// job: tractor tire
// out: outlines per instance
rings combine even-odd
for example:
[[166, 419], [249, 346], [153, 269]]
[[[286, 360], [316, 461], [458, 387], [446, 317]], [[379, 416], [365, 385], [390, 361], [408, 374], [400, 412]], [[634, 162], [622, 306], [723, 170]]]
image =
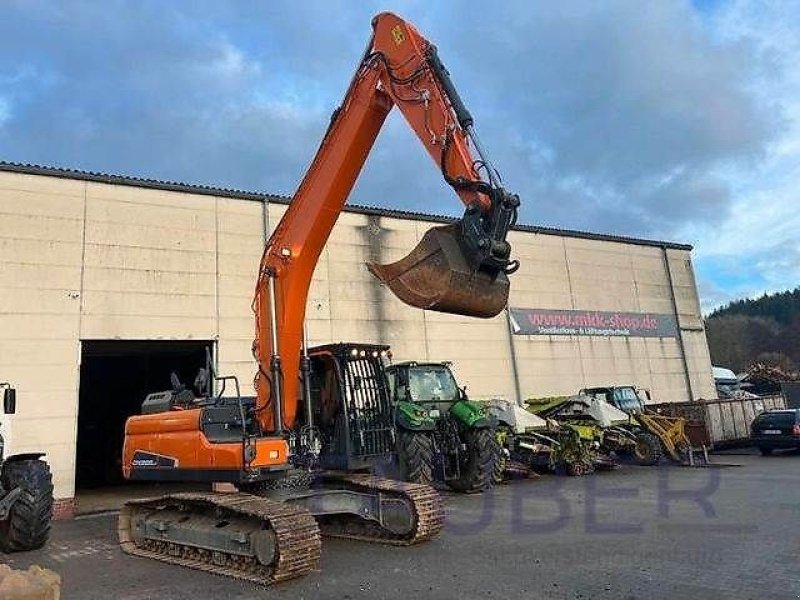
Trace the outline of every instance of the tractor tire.
[[448, 486], [455, 491], [462, 493], [479, 493], [492, 488], [495, 482], [497, 464], [501, 451], [494, 432], [490, 429], [471, 429], [466, 432], [463, 441], [467, 448], [467, 459], [461, 470], [461, 477], [457, 479], [452, 479], [447, 482]]
[[433, 466], [434, 458], [433, 441], [431, 436], [428, 432], [399, 431], [397, 437], [397, 446], [398, 466], [402, 480], [413, 483], [430, 484], [433, 480]]
[[498, 450], [493, 473], [493, 481], [494, 485], [499, 485], [505, 483], [506, 479], [506, 471], [510, 458], [505, 454], [508, 452], [501, 447]]
[[633, 456], [637, 464], [641, 466], [654, 466], [659, 463], [663, 455], [663, 451], [660, 440], [657, 436], [643, 431], [636, 436], [636, 445], [633, 452]]
[[634, 447], [631, 445], [621, 445], [613, 449], [613, 451], [617, 456], [622, 457], [630, 457], [634, 451]]
[[576, 462], [566, 463], [566, 474], [572, 477], [581, 477], [593, 473], [595, 469], [593, 465], [580, 461]]
[[12, 507], [7, 519], [0, 522], [0, 550], [7, 553], [37, 549], [43, 547], [49, 536], [53, 511], [53, 489], [51, 472], [47, 463], [39, 459], [11, 460], [3, 465], [2, 478], [4, 488], [10, 490], [20, 487], [23, 491]]

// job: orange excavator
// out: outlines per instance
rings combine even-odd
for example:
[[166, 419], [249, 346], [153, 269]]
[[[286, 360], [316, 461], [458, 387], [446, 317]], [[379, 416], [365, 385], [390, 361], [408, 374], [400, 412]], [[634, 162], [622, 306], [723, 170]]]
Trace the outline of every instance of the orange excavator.
[[[496, 315], [506, 306], [510, 274], [518, 267], [505, 236], [516, 219], [519, 197], [504, 190], [475, 133], [472, 120], [435, 49], [413, 26], [391, 13], [381, 13], [373, 19], [373, 33], [353, 79], [290, 206], [269, 239], [261, 260], [254, 300], [256, 334], [253, 349], [258, 366], [255, 397], [242, 397], [235, 377], [217, 377], [209, 359], [191, 389], [174, 378], [172, 390], [147, 395], [140, 414], [127, 419], [122, 470], [127, 479], [145, 481], [204, 481], [233, 483], [238, 492], [179, 493], [126, 503], [119, 517], [119, 538], [125, 552], [261, 583], [270, 583], [299, 576], [318, 567], [321, 534], [399, 545], [412, 545], [436, 535], [444, 524], [443, 510], [438, 494], [429, 486], [390, 481], [373, 475], [375, 464], [394, 452], [394, 415], [382, 367], [386, 346], [342, 343], [310, 348], [304, 339], [304, 318], [310, 282], [320, 254], [391, 108], [396, 104], [467, 209], [462, 220], [432, 228], [406, 258], [389, 265], [368, 264], [368, 269], [403, 301], [418, 308], [486, 318]], [[234, 388], [235, 395], [225, 394], [226, 385]]]

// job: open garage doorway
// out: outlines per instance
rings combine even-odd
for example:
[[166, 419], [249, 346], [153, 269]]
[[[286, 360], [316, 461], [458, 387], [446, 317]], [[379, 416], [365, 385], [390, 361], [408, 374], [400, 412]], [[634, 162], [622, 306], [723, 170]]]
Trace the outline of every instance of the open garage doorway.
[[[204, 367], [206, 362], [206, 351], [212, 349], [213, 343], [209, 341], [82, 341], [76, 457], [76, 494], [79, 512], [90, 512], [115, 507], [95, 504], [103, 503], [102, 498], [132, 492], [132, 486], [126, 484], [126, 490], [118, 487], [125, 483], [121, 471], [121, 457], [125, 421], [129, 415], [138, 414], [146, 394], [170, 389], [170, 375], [174, 371], [183, 383], [191, 384], [199, 368]], [[148, 488], [147, 484], [136, 483], [138, 487]]]

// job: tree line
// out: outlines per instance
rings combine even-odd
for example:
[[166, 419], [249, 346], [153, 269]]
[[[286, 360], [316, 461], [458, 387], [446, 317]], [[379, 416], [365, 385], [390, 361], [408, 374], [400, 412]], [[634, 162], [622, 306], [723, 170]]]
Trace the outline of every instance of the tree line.
[[706, 330], [712, 362], [715, 366], [730, 368], [738, 373], [746, 370], [755, 363], [762, 363], [788, 371], [797, 371], [800, 366], [800, 286], [792, 290], [771, 294], [765, 294], [759, 298], [738, 300], [716, 310], [706, 318]]

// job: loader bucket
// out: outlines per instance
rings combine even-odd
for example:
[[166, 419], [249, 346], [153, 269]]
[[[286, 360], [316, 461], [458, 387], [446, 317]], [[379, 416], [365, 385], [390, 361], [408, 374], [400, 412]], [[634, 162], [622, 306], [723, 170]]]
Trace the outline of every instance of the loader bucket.
[[465, 256], [458, 239], [460, 235], [460, 223], [436, 227], [427, 231], [420, 242], [409, 255], [394, 263], [386, 265], [367, 263], [368, 269], [402, 301], [417, 308], [461, 315], [488, 318], [497, 315], [506, 305], [509, 292], [509, 282], [505, 273], [499, 272], [493, 276], [485, 271], [473, 269]]

